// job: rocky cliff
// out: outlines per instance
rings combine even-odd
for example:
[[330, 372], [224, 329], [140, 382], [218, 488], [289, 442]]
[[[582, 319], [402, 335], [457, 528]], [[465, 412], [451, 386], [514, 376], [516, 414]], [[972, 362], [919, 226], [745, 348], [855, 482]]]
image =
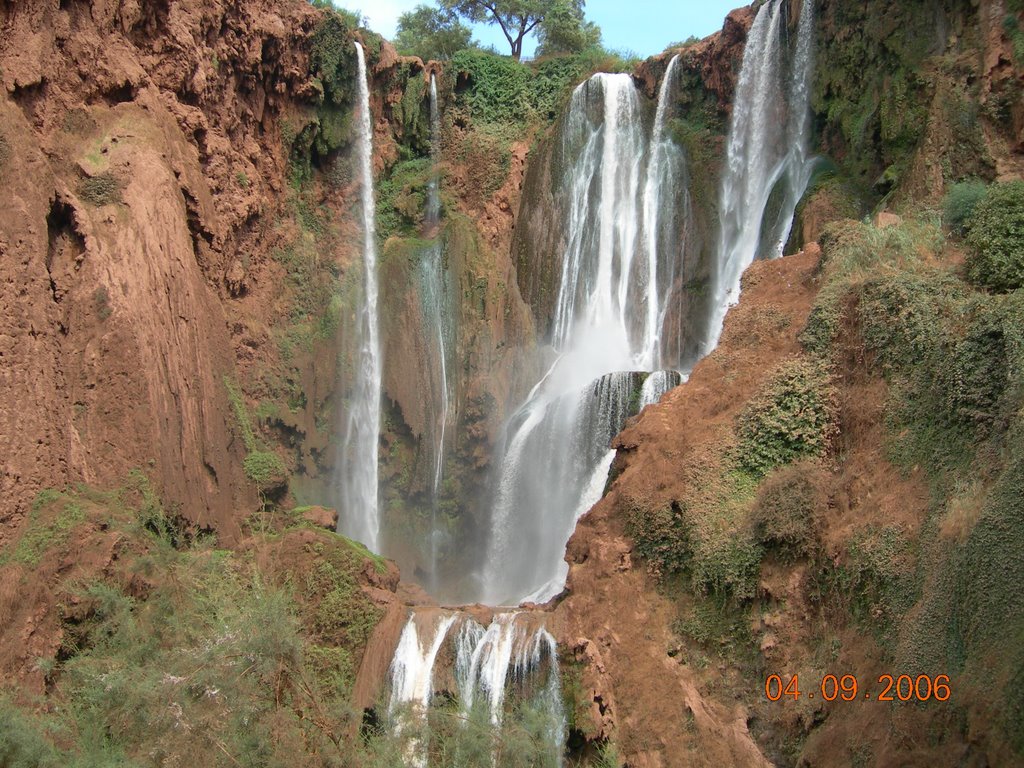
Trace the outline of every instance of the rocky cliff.
[[[0, 698], [0, 727], [42, 765], [67, 764], [94, 747], [87, 734], [106, 732], [122, 757], [184, 762], [277, 759], [288, 764], [366, 764], [376, 730], [382, 677], [408, 604], [431, 602], [380, 559], [330, 532], [331, 512], [295, 505], [331, 503], [337, 434], [352, 368], [359, 230], [351, 153], [355, 39], [369, 52], [380, 231], [385, 404], [380, 457], [385, 536], [407, 580], [428, 581], [428, 514], [440, 519], [446, 578], [468, 573], [481, 562], [487, 477], [505, 418], [537, 378], [557, 292], [560, 227], [558, 116], [587, 67], [557, 58], [503, 80], [509, 62], [473, 50], [442, 66], [402, 56], [351, 18], [300, 1], [0, 0], [0, 181], [8, 198], [0, 210], [0, 492], [0, 668], [5, 680], [46, 701], [38, 720]], [[801, 208], [788, 259], [753, 266], [718, 349], [681, 385], [626, 426], [605, 495], [570, 540], [568, 591], [544, 608], [562, 646], [573, 755], [590, 760], [615, 745], [629, 765], [1012, 765], [1021, 763], [1019, 300], [964, 281], [962, 243], [937, 229], [932, 213], [953, 183], [1020, 179], [1024, 165], [1022, 12], [1017, 0], [847, 3], [821, 0], [813, 134], [823, 163]], [[672, 55], [681, 57], [667, 128], [688, 159], [694, 215], [683, 232], [696, 254], [679, 280], [678, 340], [695, 359], [694, 322], [706, 310], [723, 142], [753, 8], [732, 12], [720, 33], [638, 64], [632, 75], [652, 106]], [[951, 676], [953, 703], [910, 706], [764, 698], [767, 674], [798, 675], [811, 690], [828, 672], [866, 684], [904, 672]], [[452, 432], [440, 493], [432, 494], [436, 357], [419, 261], [437, 247], [452, 302]], [[423, 220], [433, 138], [441, 144], [441, 224]], [[443, 121], [432, 138], [427, 97], [431, 73], [438, 79]], [[875, 225], [837, 222], [888, 209]], [[514, 83], [515, 101], [493, 83]]]

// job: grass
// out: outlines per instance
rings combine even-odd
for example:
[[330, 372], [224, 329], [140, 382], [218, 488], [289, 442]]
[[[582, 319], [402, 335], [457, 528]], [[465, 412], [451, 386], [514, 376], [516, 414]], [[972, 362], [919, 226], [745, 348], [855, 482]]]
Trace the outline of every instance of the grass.
[[0, 553], [0, 567], [9, 563], [15, 563], [30, 567], [38, 566], [41, 560], [49, 549], [62, 546], [70, 537], [75, 528], [87, 519], [82, 501], [53, 489], [46, 489], [38, 493], [30, 508], [24, 528], [12, 551]]

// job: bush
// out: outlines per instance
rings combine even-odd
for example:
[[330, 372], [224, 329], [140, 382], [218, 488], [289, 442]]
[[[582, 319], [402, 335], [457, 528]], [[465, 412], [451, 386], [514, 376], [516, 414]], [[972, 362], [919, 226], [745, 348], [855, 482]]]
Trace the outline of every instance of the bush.
[[79, 187], [79, 196], [86, 202], [96, 207], [122, 202], [122, 183], [110, 173], [106, 172], [83, 180]]
[[937, 366], [936, 377], [941, 392], [945, 394], [946, 410], [952, 418], [968, 426], [990, 427], [1000, 415], [1000, 410], [1009, 375], [1004, 318], [1000, 308], [982, 302], [972, 310], [964, 335], [954, 343], [948, 354], [943, 354]]
[[65, 764], [43, 728], [33, 717], [21, 711], [4, 697], [0, 697], [0, 764], [6, 768], [56, 768]]
[[482, 123], [520, 123], [525, 121], [531, 113], [530, 88], [531, 71], [527, 66], [510, 58], [479, 50], [469, 49], [457, 52], [452, 58], [452, 70], [457, 78], [457, 84], [465, 83], [465, 88], [458, 95], [460, 101], [466, 105], [473, 120]]
[[634, 500], [626, 503], [626, 520], [627, 532], [634, 541], [635, 550], [647, 563], [650, 570], [658, 576], [667, 576], [684, 571], [692, 559], [692, 544], [689, 526], [678, 503], [654, 508]]
[[800, 458], [824, 457], [837, 430], [836, 393], [827, 367], [822, 363], [798, 357], [784, 364], [774, 373], [758, 395], [750, 401], [739, 417], [737, 427], [739, 443], [734, 451], [738, 465], [759, 479], [777, 467]]
[[791, 559], [810, 556], [817, 550], [819, 522], [828, 500], [824, 487], [827, 475], [817, 463], [810, 461], [802, 461], [775, 471], [761, 483], [751, 514], [751, 519], [757, 539], [766, 547], [778, 549], [784, 557]]
[[251, 451], [243, 461], [243, 466], [246, 476], [255, 483], [262, 490], [276, 489], [286, 485], [288, 480], [288, 472], [281, 458], [274, 451]]
[[394, 166], [388, 176], [380, 181], [377, 188], [377, 232], [382, 241], [393, 235], [410, 235], [422, 224], [427, 193], [432, 174], [432, 165], [429, 158], [419, 158], [400, 162]]
[[455, 54], [452, 59], [452, 70], [455, 74], [455, 88], [457, 103], [466, 109], [474, 122], [480, 124], [522, 125], [534, 120], [549, 122], [556, 120], [571, 88], [587, 73], [586, 55], [556, 57], [527, 65], [493, 53], [467, 48]]
[[977, 285], [1002, 292], [1020, 288], [1024, 283], [1024, 180], [1009, 183], [993, 185], [978, 204], [968, 222], [967, 242], [971, 250], [966, 263], [966, 272], [969, 281]]
[[356, 58], [354, 48], [354, 29], [359, 25], [360, 19], [350, 13], [338, 10], [332, 7], [323, 16], [312, 34], [310, 64], [313, 75], [318, 78], [323, 86], [326, 101], [337, 106], [348, 104], [353, 95], [352, 84], [356, 82], [357, 73]]
[[695, 544], [691, 571], [693, 587], [698, 594], [714, 594], [721, 599], [732, 598], [743, 600], [752, 598], [756, 595], [758, 578], [763, 551], [749, 529], [724, 526], [704, 531]]
[[949, 273], [935, 271], [916, 273], [904, 271], [868, 280], [861, 288], [858, 310], [865, 345], [876, 357], [886, 371], [906, 370], [919, 365], [943, 345], [951, 319], [959, 315], [965, 295], [964, 285]]
[[821, 289], [809, 314], [805, 325], [798, 338], [803, 349], [809, 353], [827, 359], [833, 351], [835, 342], [839, 335], [844, 314], [845, 285], [828, 284]]
[[914, 553], [903, 529], [894, 525], [882, 528], [868, 526], [855, 534], [840, 557], [840, 564], [833, 570], [826, 566], [821, 573], [827, 589], [832, 591], [844, 613], [849, 612], [857, 622], [863, 622], [877, 632], [879, 639], [891, 639], [891, 634], [899, 628], [900, 620], [913, 605], [918, 593], [914, 563]]
[[31, 506], [20, 536], [12, 552], [0, 554], [0, 567], [10, 561], [31, 567], [36, 567], [51, 548], [62, 546], [69, 540], [74, 529], [87, 518], [81, 499], [48, 488], [38, 493]]
[[976, 207], [986, 194], [987, 186], [984, 182], [977, 180], [972, 180], [953, 184], [949, 189], [943, 201], [943, 221], [955, 233], [961, 235], [965, 233], [967, 224]]

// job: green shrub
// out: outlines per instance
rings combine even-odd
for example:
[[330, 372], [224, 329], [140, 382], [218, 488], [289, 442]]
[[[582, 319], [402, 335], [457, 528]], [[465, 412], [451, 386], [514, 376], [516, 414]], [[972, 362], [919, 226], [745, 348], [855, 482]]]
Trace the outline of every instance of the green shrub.
[[719, 606], [705, 600], [699, 600], [677, 620], [672, 625], [672, 631], [680, 636], [689, 638], [706, 650], [721, 656], [748, 649], [752, 643], [750, 628], [750, 617], [746, 611], [735, 605]]
[[245, 449], [250, 452], [256, 450], [257, 444], [251, 421], [241, 392], [236, 383], [229, 377], [225, 375], [222, 380], [240, 432]]
[[432, 164], [429, 158], [418, 158], [397, 163], [386, 177], [379, 181], [377, 187], [376, 221], [378, 234], [382, 241], [393, 235], [412, 234], [422, 225], [427, 193], [432, 174]]
[[551, 57], [531, 64], [517, 62], [508, 57], [476, 49], [465, 49], [452, 56], [451, 70], [455, 77], [454, 88], [457, 105], [466, 110], [474, 123], [522, 126], [532, 121], [552, 122], [558, 117], [571, 89], [588, 71], [587, 55]]
[[917, 273], [905, 271], [895, 272], [869, 280], [861, 287], [858, 311], [865, 346], [875, 355], [885, 371], [897, 371], [912, 368], [921, 364], [946, 342], [948, 325], [961, 313], [965, 294], [963, 284], [949, 273], [934, 270]]
[[798, 339], [804, 350], [813, 355], [826, 358], [834, 352], [836, 341], [839, 335], [844, 314], [845, 285], [829, 284], [820, 290]]
[[288, 472], [281, 458], [274, 451], [258, 450], [249, 453], [243, 461], [243, 468], [247, 477], [262, 489], [275, 488], [287, 483]]
[[1013, 290], [1024, 285], [1024, 180], [993, 185], [976, 207], [968, 222], [967, 242], [971, 250], [966, 263], [966, 273], [969, 280], [974, 284], [997, 291]]
[[652, 508], [634, 499], [626, 504], [626, 520], [627, 532], [634, 541], [635, 550], [647, 563], [649, 568], [658, 576], [667, 576], [681, 572], [687, 568], [692, 559], [692, 544], [689, 526], [678, 504], [674, 504]]
[[897, 526], [878, 527], [869, 526], [855, 533], [835, 568], [825, 564], [818, 575], [826, 592], [830, 592], [841, 612], [870, 627], [880, 639], [891, 640], [902, 618], [913, 605], [919, 593], [914, 564], [914, 552], [904, 530]]
[[109, 301], [109, 292], [106, 286], [100, 285], [94, 290], [93, 294], [94, 306], [97, 317], [102, 321], [107, 320], [112, 313]]
[[353, 33], [360, 21], [358, 17], [332, 8], [325, 13], [316, 27], [311, 38], [311, 49], [310, 64], [312, 73], [323, 85], [326, 101], [337, 106], [345, 105], [350, 102], [353, 94], [353, 84], [357, 78], [357, 68], [354, 44], [355, 38]]
[[951, 185], [943, 200], [943, 221], [954, 232], [961, 235], [965, 233], [967, 224], [977, 205], [985, 196], [988, 186], [980, 180], [970, 180]]
[[945, 408], [951, 418], [969, 426], [990, 427], [1000, 415], [1009, 375], [1004, 317], [1000, 307], [979, 301], [970, 310], [965, 332], [936, 363], [936, 381], [947, 402]]
[[507, 57], [476, 49], [466, 49], [456, 53], [451, 59], [451, 71], [455, 73], [457, 86], [463, 84], [461, 91], [457, 90], [459, 102], [467, 106], [471, 118], [477, 123], [521, 123], [531, 115], [530, 90], [531, 70], [526, 65]]
[[818, 527], [828, 500], [824, 487], [827, 477], [822, 468], [815, 462], [803, 461], [795, 464], [784, 466], [766, 477], [759, 487], [758, 495], [751, 512], [751, 519], [757, 539], [767, 547], [776, 549], [787, 559], [812, 556], [818, 547]]
[[779, 466], [801, 458], [824, 457], [837, 430], [836, 393], [827, 367], [822, 363], [799, 357], [782, 365], [740, 414], [737, 425], [739, 442], [735, 449], [735, 457], [738, 465], [759, 478]]
[[0, 566], [12, 561], [30, 567], [37, 566], [48, 551], [61, 546], [67, 542], [75, 528], [86, 520], [82, 499], [51, 489], [46, 489], [38, 493], [31, 506], [20, 536], [11, 554], [0, 555]]
[[122, 183], [110, 173], [106, 172], [82, 180], [79, 186], [79, 196], [86, 202], [96, 207], [119, 203], [122, 201]]
[[758, 579], [763, 551], [749, 527], [718, 526], [702, 532], [701, 536], [695, 541], [691, 572], [693, 588], [699, 594], [712, 594], [723, 600], [730, 598], [746, 600], [756, 596]]
[[57, 768], [67, 764], [52, 742], [44, 727], [37, 719], [20, 710], [4, 696], [0, 696], [0, 764], [6, 768]]

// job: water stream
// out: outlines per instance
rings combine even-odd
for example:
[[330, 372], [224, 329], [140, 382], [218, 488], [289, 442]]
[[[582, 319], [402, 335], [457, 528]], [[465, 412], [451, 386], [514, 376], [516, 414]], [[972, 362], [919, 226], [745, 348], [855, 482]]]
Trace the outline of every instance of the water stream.
[[361, 183], [361, 200], [363, 231], [363, 298], [357, 314], [356, 332], [358, 339], [358, 351], [355, 362], [355, 381], [351, 392], [345, 425], [338, 480], [341, 502], [339, 513], [339, 532], [363, 543], [372, 551], [379, 552], [378, 448], [380, 427], [382, 367], [378, 320], [378, 296], [374, 182], [372, 165], [373, 147], [372, 121], [367, 74], [363, 47], [356, 41], [358, 70], [357, 153]]
[[567, 169], [561, 186], [567, 204], [566, 245], [551, 342], [558, 359], [509, 422], [491, 516], [491, 533], [481, 579], [481, 600], [493, 605], [547, 600], [561, 592], [568, 569], [562, 555], [583, 503], [593, 504], [592, 491], [606, 475], [610, 442], [639, 403], [643, 376], [636, 373], [674, 367], [680, 363], [663, 355], [661, 330], [677, 265], [674, 248], [662, 248], [662, 231], [677, 198], [675, 184], [686, 177], [682, 153], [665, 136], [666, 111], [678, 58], [672, 58], [660, 89], [653, 125], [645, 121], [640, 97], [629, 75], [597, 74], [574, 91], [560, 139]]
[[408, 733], [404, 746], [406, 762], [411, 765], [427, 766], [428, 736], [413, 727], [425, 719], [432, 695], [442, 691], [455, 701], [456, 718], [471, 740], [479, 740], [482, 733], [489, 752], [499, 748], [493, 740], [509, 716], [518, 718], [517, 727], [524, 728], [523, 711], [542, 724], [536, 736], [542, 745], [529, 764], [560, 765], [567, 725], [563, 702], [556, 640], [534, 614], [517, 611], [495, 613], [486, 627], [467, 614], [444, 611], [411, 612], [390, 665], [391, 691], [388, 714], [399, 736]]
[[438, 528], [437, 510], [441, 492], [454, 385], [449, 376], [449, 355], [453, 347], [452, 308], [439, 233], [441, 209], [439, 164], [440, 160], [440, 114], [435, 75], [430, 75], [430, 89], [431, 158], [433, 167], [427, 193], [424, 220], [425, 235], [433, 239], [421, 256], [419, 281], [424, 330], [430, 334], [434, 348], [429, 356], [431, 384], [430, 388], [432, 417], [429, 427], [432, 446], [431, 526], [429, 537], [429, 576], [432, 588], [437, 589], [437, 564], [439, 540], [444, 534]]
[[[496, 462], [488, 541], [472, 599], [490, 606], [548, 601], [564, 588], [568, 569], [563, 553], [578, 519], [601, 498], [615, 453], [609, 445], [628, 417], [685, 380], [687, 372], [678, 337], [669, 343], [668, 318], [676, 312], [692, 214], [685, 154], [667, 134], [679, 61], [675, 56], [667, 66], [652, 117], [629, 75], [596, 74], [573, 91], [557, 141], [564, 175], [557, 181], [566, 238], [550, 340], [553, 362], [506, 424]], [[760, 8], [748, 39], [738, 83], [720, 189], [721, 228], [711, 278], [712, 296], [701, 353], [715, 347], [727, 306], [737, 298], [741, 272], [757, 256], [779, 256], [791, 229], [794, 210], [808, 183], [809, 86], [813, 56], [813, 8], [805, 1], [793, 53], [787, 49], [785, 0], [771, 0]], [[516, 710], [510, 699], [541, 711], [547, 755], [535, 764], [559, 766], [566, 733], [556, 644], [540, 614], [515, 610], [495, 613], [486, 628], [464, 611], [412, 610], [391, 664], [389, 713], [398, 733], [408, 732], [407, 764], [426, 766], [429, 747], [423, 730], [405, 731], [414, 722], [424, 723], [438, 693], [444, 693], [468, 722], [480, 715], [495, 733]], [[433, 443], [435, 501], [441, 485], [451, 404], [449, 369], [452, 312], [439, 245], [421, 259], [425, 327], [435, 338], [439, 377]], [[436, 175], [429, 188], [425, 219], [428, 236], [436, 235], [441, 210]], [[439, 121], [436, 82], [431, 76], [432, 156], [437, 167]]]
[[[748, 36], [734, 102], [719, 200], [721, 228], [712, 286], [714, 298], [703, 348], [705, 355], [717, 345], [727, 309], [738, 301], [741, 275], [756, 258], [781, 256], [792, 226], [795, 209], [810, 180], [813, 164], [807, 149], [810, 127], [810, 88], [813, 65], [814, 6], [810, 0], [804, 2], [798, 25], [796, 50], [791, 59], [787, 56], [786, 21], [788, 3], [783, 0], [772, 0], [760, 8]], [[773, 197], [778, 201], [778, 211], [768, 210]]]

